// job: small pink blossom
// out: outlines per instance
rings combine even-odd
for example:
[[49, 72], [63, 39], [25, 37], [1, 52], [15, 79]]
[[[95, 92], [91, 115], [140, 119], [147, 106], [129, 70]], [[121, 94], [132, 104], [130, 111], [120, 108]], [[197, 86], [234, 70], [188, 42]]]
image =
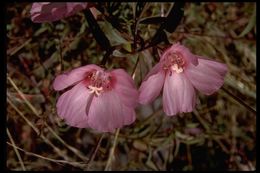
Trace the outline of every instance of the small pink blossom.
[[215, 92], [223, 85], [224, 81], [224, 77], [227, 72], [227, 65], [196, 55], [192, 54], [187, 48], [178, 43], [173, 45], [164, 52], [160, 59], [159, 63], [155, 65], [147, 75], [141, 85], [139, 91], [139, 102], [142, 104], [147, 104], [153, 101], [160, 93], [163, 87], [163, 109], [165, 113], [169, 116], [175, 115], [178, 113], [186, 112], [190, 112], [194, 109], [196, 101], [196, 93], [195, 88], [205, 94], [209, 95]]
[[49, 22], [51, 22], [56, 21], [69, 16], [73, 15], [79, 11], [80, 11], [86, 8], [91, 8], [89, 7], [94, 6], [90, 3], [67, 3], [57, 2], [53, 3], [47, 2], [39, 2], [37, 3], [33, 3], [30, 12], [32, 21], [36, 23]]
[[71, 89], [67, 90], [60, 96], [56, 105], [58, 115], [66, 121], [66, 123], [72, 126], [80, 128], [92, 128], [102, 132], [113, 132], [115, 128], [120, 128], [125, 125], [128, 125], [134, 122], [136, 118], [134, 109], [137, 105], [138, 93], [133, 80], [123, 69], [118, 69], [110, 71], [106, 71], [98, 66], [91, 64], [93, 65], [87, 65], [73, 70], [66, 74], [62, 74], [56, 77], [53, 84], [53, 88], [58, 91], [65, 89], [71, 86]]

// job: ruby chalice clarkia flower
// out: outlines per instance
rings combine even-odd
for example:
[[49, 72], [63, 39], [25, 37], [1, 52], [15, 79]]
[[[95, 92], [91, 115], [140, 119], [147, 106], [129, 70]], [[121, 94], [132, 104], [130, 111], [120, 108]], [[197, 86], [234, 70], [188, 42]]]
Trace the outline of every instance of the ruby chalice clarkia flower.
[[70, 88], [59, 97], [56, 105], [58, 114], [68, 125], [80, 128], [93, 128], [100, 132], [113, 132], [116, 128], [120, 128], [125, 125], [129, 125], [135, 121], [135, 108], [138, 104], [138, 93], [133, 80], [123, 69], [118, 69], [107, 71], [97, 65], [91, 64], [73, 70], [68, 73], [62, 74], [56, 77], [53, 84], [54, 90], [59, 91], [63, 90], [69, 87]]
[[174, 44], [163, 53], [160, 59], [159, 63], [156, 64], [147, 75], [141, 85], [139, 89], [139, 103], [144, 104], [148, 104], [152, 102], [160, 93], [163, 88], [162, 100], [164, 113], [169, 116], [176, 115], [177, 113], [190, 112], [194, 109], [196, 102], [196, 89], [201, 92], [207, 95], [210, 95], [217, 91], [223, 84], [225, 75], [227, 72], [227, 67], [225, 64], [214, 61], [204, 57], [192, 54], [187, 48], [183, 46], [180, 43]]

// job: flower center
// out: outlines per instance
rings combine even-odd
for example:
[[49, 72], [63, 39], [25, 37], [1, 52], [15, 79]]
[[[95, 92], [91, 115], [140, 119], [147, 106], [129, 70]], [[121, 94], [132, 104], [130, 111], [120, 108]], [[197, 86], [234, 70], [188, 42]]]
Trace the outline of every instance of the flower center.
[[112, 77], [108, 74], [105, 72], [96, 70], [92, 70], [94, 71], [87, 72], [86, 79], [85, 77], [86, 86], [89, 90], [89, 93], [93, 93], [96, 95], [94, 96], [99, 96], [102, 92], [107, 91], [112, 89]]
[[170, 70], [171, 74], [173, 72], [180, 73], [184, 71], [185, 61], [183, 57], [180, 53], [176, 52], [172, 52], [174, 53], [170, 53], [165, 59], [165, 61], [163, 67], [164, 70]]

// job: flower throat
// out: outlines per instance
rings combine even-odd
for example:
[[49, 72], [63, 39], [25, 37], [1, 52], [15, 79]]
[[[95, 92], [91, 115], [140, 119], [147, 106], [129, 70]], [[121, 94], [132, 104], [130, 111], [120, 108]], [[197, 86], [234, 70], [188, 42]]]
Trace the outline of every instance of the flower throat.
[[177, 52], [172, 52], [174, 53], [169, 53], [167, 57], [164, 60], [163, 69], [166, 70], [170, 70], [170, 75], [172, 72], [181, 73], [185, 70], [184, 69], [185, 61], [181, 54]]

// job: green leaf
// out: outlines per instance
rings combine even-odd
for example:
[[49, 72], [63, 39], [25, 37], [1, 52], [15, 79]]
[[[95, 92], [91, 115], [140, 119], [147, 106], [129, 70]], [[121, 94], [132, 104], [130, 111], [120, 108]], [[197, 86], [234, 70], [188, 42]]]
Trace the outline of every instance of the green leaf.
[[249, 22], [247, 26], [246, 27], [238, 37], [243, 37], [244, 36], [251, 31], [254, 27], [256, 23], [256, 7], [254, 7], [254, 10]]
[[113, 27], [109, 22], [105, 21], [104, 22], [100, 23], [102, 22], [99, 23], [101, 27], [102, 31], [103, 30], [111, 44], [113, 46], [124, 44], [128, 43], [128, 41], [123, 38], [120, 34], [120, 32], [113, 28]]
[[87, 9], [84, 14], [85, 14], [85, 17], [88, 23], [90, 29], [93, 35], [97, 42], [104, 50], [108, 51], [112, 48], [111, 47], [110, 43], [108, 39], [99, 26], [91, 11], [88, 9]]
[[123, 46], [122, 46], [126, 51], [131, 52], [132, 51], [132, 47], [130, 42], [126, 42], [128, 43], [123, 44]]

